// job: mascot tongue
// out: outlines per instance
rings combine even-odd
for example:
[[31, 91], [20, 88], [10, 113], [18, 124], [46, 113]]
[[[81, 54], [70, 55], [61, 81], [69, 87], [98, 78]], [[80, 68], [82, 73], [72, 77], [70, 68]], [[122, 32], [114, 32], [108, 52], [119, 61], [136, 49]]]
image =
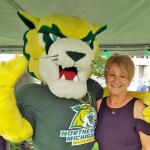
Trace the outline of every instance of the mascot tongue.
[[60, 76], [61, 78], [64, 74], [66, 80], [73, 80], [76, 75], [76, 72], [72, 71], [73, 70], [68, 70], [62, 69], [59, 74], [60, 74]]

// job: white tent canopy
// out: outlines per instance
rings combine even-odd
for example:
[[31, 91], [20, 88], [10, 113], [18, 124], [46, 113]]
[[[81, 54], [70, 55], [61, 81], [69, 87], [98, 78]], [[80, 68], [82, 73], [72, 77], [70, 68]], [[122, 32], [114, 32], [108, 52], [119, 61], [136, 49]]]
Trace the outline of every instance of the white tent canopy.
[[83, 17], [87, 19], [93, 23], [103, 25], [107, 24], [108, 29], [99, 35], [99, 39], [101, 44], [101, 49], [106, 50], [104, 49], [116, 50], [120, 52], [124, 52], [130, 54], [143, 55], [145, 50], [146, 49], [150, 48], [150, 0], [21, 0], [0, 0], [0, 50], [21, 50], [23, 43], [22, 37], [27, 28], [22, 22], [17, 15], [17, 9], [14, 7], [18, 7], [23, 10], [27, 11], [35, 16], [40, 17], [49, 13], [59, 13], [67, 15], [79, 16]]

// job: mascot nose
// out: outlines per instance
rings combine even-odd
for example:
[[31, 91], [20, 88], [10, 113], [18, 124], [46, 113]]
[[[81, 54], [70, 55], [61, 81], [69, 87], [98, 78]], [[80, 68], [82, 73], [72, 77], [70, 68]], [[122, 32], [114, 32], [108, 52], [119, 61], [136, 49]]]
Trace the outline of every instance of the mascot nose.
[[84, 57], [86, 55], [83, 53], [76, 52], [70, 51], [68, 51], [66, 52], [69, 57], [76, 62], [77, 61]]

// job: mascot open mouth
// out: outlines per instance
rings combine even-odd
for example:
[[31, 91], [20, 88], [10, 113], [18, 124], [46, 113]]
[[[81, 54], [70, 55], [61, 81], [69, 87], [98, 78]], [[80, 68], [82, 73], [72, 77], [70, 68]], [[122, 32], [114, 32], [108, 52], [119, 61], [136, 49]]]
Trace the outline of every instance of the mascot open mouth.
[[62, 68], [62, 66], [59, 66], [59, 74], [61, 79], [71, 80], [76, 81], [78, 80], [77, 75], [77, 68], [73, 67], [67, 68]]

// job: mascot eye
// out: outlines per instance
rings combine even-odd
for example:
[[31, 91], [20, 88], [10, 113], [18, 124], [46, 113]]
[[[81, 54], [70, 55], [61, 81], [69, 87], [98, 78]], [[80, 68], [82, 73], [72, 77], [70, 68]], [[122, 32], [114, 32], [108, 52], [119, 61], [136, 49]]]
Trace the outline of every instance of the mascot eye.
[[90, 45], [92, 41], [93, 40], [90, 40], [86, 42], [88, 43], [86, 44]]
[[40, 46], [44, 48], [45, 46], [45, 44], [43, 40], [43, 33], [39, 33], [38, 39]]
[[93, 48], [93, 42], [94, 41], [90, 40], [86, 42], [91, 48], [92, 50]]
[[54, 34], [50, 33], [49, 34], [50, 38], [54, 41], [55, 41], [59, 39], [60, 39], [60, 37]]

